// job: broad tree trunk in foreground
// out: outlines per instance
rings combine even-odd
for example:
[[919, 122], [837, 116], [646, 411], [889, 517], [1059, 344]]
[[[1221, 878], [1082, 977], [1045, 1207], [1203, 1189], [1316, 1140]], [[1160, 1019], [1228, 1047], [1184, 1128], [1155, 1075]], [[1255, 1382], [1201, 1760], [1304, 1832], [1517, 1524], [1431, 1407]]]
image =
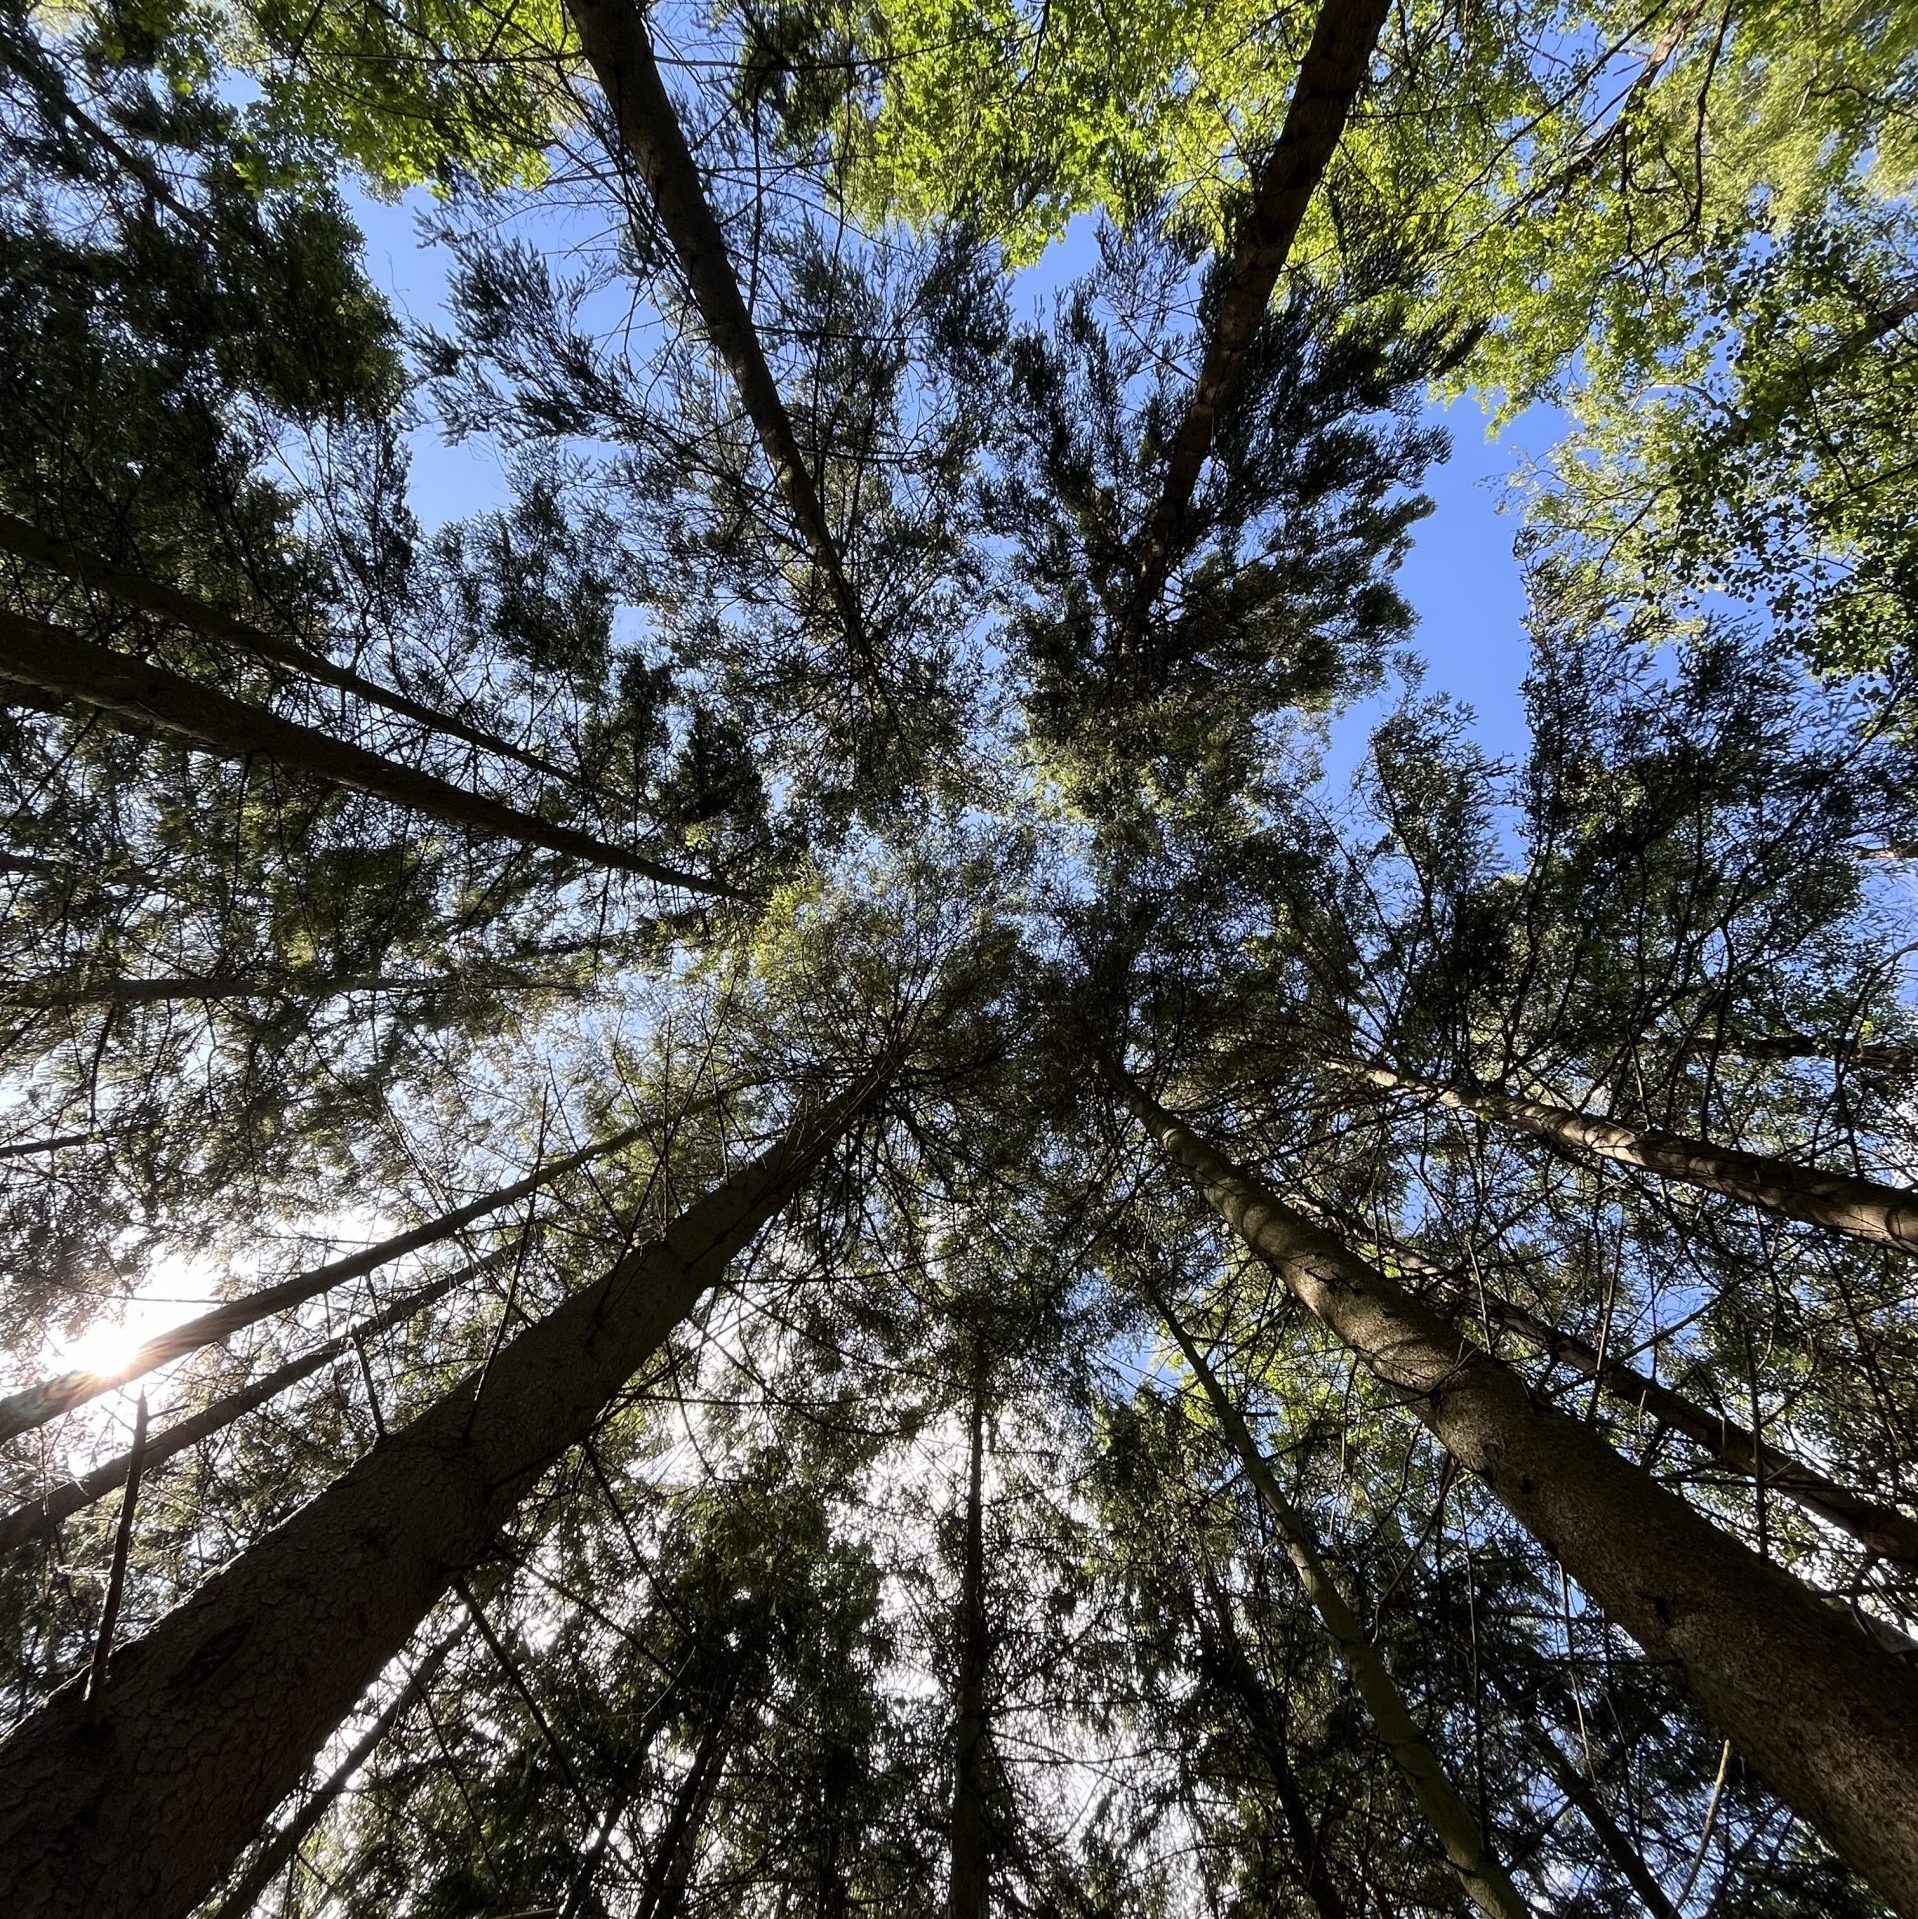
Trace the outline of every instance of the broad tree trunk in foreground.
[[1251, 340], [1264, 317], [1310, 200], [1327, 167], [1368, 76], [1372, 54], [1390, 9], [1388, 0], [1323, 0], [1293, 91], [1280, 137], [1254, 177], [1251, 203], [1225, 268], [1223, 289], [1194, 388], [1170, 451], [1163, 491], [1147, 530], [1132, 621], [1135, 636], [1165, 584], [1171, 548], [1213, 441], [1219, 415], [1229, 403]]
[[418, 1419], [381, 1440], [352, 1470], [217, 1574], [144, 1636], [117, 1650], [108, 1684], [93, 1707], [67, 1686], [0, 1746], [0, 1912], [28, 1919], [180, 1919], [212, 1888], [363, 1692], [465, 1570], [477, 1564], [547, 1466], [590, 1434], [610, 1403], [848, 1126], [878, 1083], [870, 1077], [808, 1119], [523, 1333]]
[[1552, 1325], [1473, 1280], [1440, 1271], [1408, 1248], [1384, 1247], [1392, 1263], [1430, 1272], [1470, 1311], [1526, 1340], [1552, 1359], [1569, 1366], [1701, 1447], [1719, 1466], [1797, 1504], [1842, 1529], [1877, 1556], [1918, 1567], [1918, 1521], [1896, 1508], [1846, 1486], [1724, 1416], [1719, 1415], [1626, 1363], [1604, 1356], [1587, 1342]]
[[1565, 1148], [1583, 1150], [1869, 1241], [1918, 1254], [1918, 1193], [1851, 1175], [1819, 1171], [1784, 1160], [1653, 1129], [1634, 1129], [1548, 1104], [1478, 1087], [1464, 1093], [1397, 1075], [1377, 1064], [1335, 1060], [1334, 1067], [1381, 1088], [1403, 1090], [1456, 1111], [1474, 1114]]
[[265, 758], [294, 774], [367, 794], [487, 836], [517, 841], [687, 891], [732, 898], [744, 897], [720, 880], [675, 869], [561, 823], [552, 822], [239, 700], [166, 668], [85, 641], [66, 630], [0, 610], [0, 679], [61, 702], [76, 701], [133, 723], [159, 730], [226, 759]]
[[989, 1645], [983, 1541], [983, 1447], [985, 1396], [982, 1379], [975, 1383], [971, 1412], [960, 1618], [960, 1658], [956, 1690], [954, 1792], [951, 1813], [948, 1919], [986, 1919], [988, 1892], [986, 1768], [988, 1758], [986, 1688]]
[[293, 1308], [410, 1253], [445, 1240], [488, 1215], [531, 1195], [557, 1178], [638, 1140], [646, 1129], [635, 1126], [540, 1168], [525, 1178], [365, 1250], [244, 1295], [147, 1341], [117, 1367], [52, 1376], [0, 1400], [0, 1440], [7, 1440], [201, 1347], [221, 1342], [268, 1317]]
[[1202, 1387], [1223, 1432], [1278, 1531], [1307, 1596], [1367, 1708], [1377, 1733], [1405, 1780], [1454, 1874], [1475, 1905], [1494, 1919], [1530, 1919], [1528, 1907], [1488, 1847], [1477, 1820], [1453, 1788], [1436, 1753], [1418, 1727], [1391, 1672], [1346, 1601], [1319, 1552], [1308, 1522], [1284, 1493], [1246, 1423], [1180, 1321], [1164, 1300], [1154, 1302]]
[[653, 52], [644, 9], [638, 0], [568, 0], [568, 10], [588, 60], [614, 112], [620, 136], [654, 200], [655, 209], [697, 305], [709, 341], [729, 372], [770, 464], [801, 540], [821, 572], [850, 645], [866, 664], [872, 663], [863, 616], [850, 584], [839, 547], [828, 525], [814, 476], [806, 463], [727, 254], [725, 243]]
[[0, 513], [0, 548], [143, 610], [201, 637], [239, 647], [427, 727], [431, 731], [509, 758], [550, 777], [565, 778], [558, 768], [489, 731], [374, 682], [293, 641], [236, 618], [174, 588], [126, 570], [71, 543], [45, 534], [17, 516]]
[[1918, 1919], [1918, 1676], [1784, 1571], [1714, 1526], [1612, 1449], [1594, 1430], [1535, 1400], [1520, 1378], [1209, 1145], [1129, 1081], [1118, 1080], [1128, 1105], [1243, 1240], [1566, 1569], [1618, 1625], [1673, 1675], [1766, 1783], [1902, 1914]]
[[1216, 1676], [1239, 1703], [1271, 1778], [1296, 1858], [1301, 1884], [1320, 1919], [1348, 1919], [1345, 1903], [1329, 1873], [1326, 1848], [1292, 1764], [1282, 1716], [1240, 1638], [1229, 1597], [1208, 1568], [1201, 1573], [1216, 1627]]
[[425, 1654], [411, 1675], [324, 1781], [314, 1789], [248, 1866], [213, 1914], [211, 1919], [248, 1919], [268, 1890], [287, 1868], [301, 1845], [328, 1812], [387, 1735], [421, 1695], [463, 1637], [468, 1623], [463, 1619]]

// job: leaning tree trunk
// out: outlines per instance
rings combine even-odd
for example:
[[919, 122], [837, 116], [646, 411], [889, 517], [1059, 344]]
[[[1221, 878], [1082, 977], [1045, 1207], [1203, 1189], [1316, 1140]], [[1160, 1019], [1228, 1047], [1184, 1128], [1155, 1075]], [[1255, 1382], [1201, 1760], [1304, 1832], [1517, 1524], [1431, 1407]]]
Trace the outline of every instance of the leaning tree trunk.
[[491, 837], [513, 840], [691, 892], [736, 899], [747, 897], [723, 882], [669, 866], [566, 825], [539, 817], [232, 697], [159, 665], [88, 643], [65, 629], [0, 610], [0, 680], [33, 691], [42, 703], [78, 702], [141, 726], [151, 727], [225, 759], [266, 758], [293, 774], [363, 793]]
[[1390, 12], [1389, 0], [1323, 0], [1292, 94], [1279, 138], [1254, 177], [1250, 204], [1224, 268], [1223, 283], [1198, 376], [1171, 447], [1162, 492], [1147, 528], [1129, 624], [1135, 640], [1165, 584], [1175, 540], [1216, 433], [1219, 416], [1229, 404], [1254, 335], [1269, 310], [1271, 298], [1308, 207], [1365, 84], [1378, 37]]
[[1357, 1061], [1331, 1061], [1336, 1069], [1385, 1089], [1403, 1090], [1452, 1110], [1475, 1115], [1574, 1151], [1582, 1150], [1751, 1203], [1864, 1240], [1918, 1254], [1918, 1193], [1852, 1175], [1824, 1172], [1776, 1158], [1653, 1129], [1630, 1128], [1564, 1108], [1483, 1088], [1463, 1092], [1396, 1075], [1380, 1065]]
[[568, 0], [568, 9], [584, 52], [613, 111], [621, 138], [652, 196], [656, 212], [695, 301], [710, 344], [726, 366], [770, 464], [798, 535], [824, 580], [851, 648], [868, 669], [873, 662], [862, 612], [825, 514], [815, 477], [808, 467], [729, 259], [723, 238], [654, 55], [643, 6], [636, 0]]
[[74, 544], [46, 534], [16, 516], [0, 513], [0, 548], [131, 605], [136, 606], [202, 638], [236, 646], [425, 726], [427, 730], [511, 759], [539, 773], [562, 780], [567, 777], [559, 768], [492, 732], [370, 680], [289, 639], [225, 613], [170, 586], [126, 570]]
[[1742, 1058], [1760, 1060], [1789, 1060], [1806, 1059], [1893, 1072], [1918, 1072], [1918, 1046], [1908, 1043], [1834, 1040], [1808, 1034], [1790, 1033], [1758, 1036], [1721, 1036], [1700, 1044], [1714, 1044]]
[[1845, 1531], [1876, 1556], [1918, 1568], [1918, 1521], [1890, 1504], [1846, 1486], [1725, 1416], [1719, 1415], [1628, 1364], [1602, 1354], [1588, 1342], [1545, 1321], [1478, 1282], [1445, 1271], [1410, 1249], [1388, 1244], [1380, 1249], [1394, 1263], [1434, 1278], [1467, 1309], [1532, 1344], [1551, 1359], [1567, 1365], [1702, 1448], [1717, 1465], [1795, 1503]]
[[1211, 1146], [1122, 1075], [1113, 1075], [1126, 1102], [1241, 1238], [1561, 1564], [1617, 1623], [1678, 1681], [1774, 1791], [1900, 1912], [1918, 1919], [1918, 1677], [1784, 1570], [1724, 1533], [1612, 1449], [1597, 1432], [1534, 1398], [1522, 1379]]
[[1418, 1727], [1393, 1676], [1346, 1601], [1321, 1556], [1307, 1521], [1284, 1493], [1246, 1423], [1181, 1322], [1162, 1298], [1154, 1302], [1202, 1387], [1223, 1432], [1278, 1531], [1307, 1596], [1368, 1710], [1378, 1735], [1400, 1771], [1454, 1874], [1475, 1905], [1494, 1919], [1530, 1919], [1528, 1907], [1488, 1847], [1477, 1820], [1453, 1788], [1435, 1751]]
[[660, 1833], [639, 1894], [631, 1909], [634, 1919], [679, 1919], [684, 1911], [705, 1821], [724, 1769], [726, 1736], [735, 1688], [727, 1684], [712, 1701], [694, 1757], [674, 1797], [672, 1809]]
[[300, 1846], [324, 1817], [383, 1740], [426, 1689], [463, 1637], [467, 1622], [463, 1620], [427, 1651], [403, 1686], [392, 1697], [321, 1785], [309, 1793], [286, 1823], [270, 1838], [225, 1896], [210, 1919], [248, 1919], [271, 1885], [289, 1866]]
[[983, 1537], [983, 1448], [985, 1396], [982, 1374], [976, 1381], [972, 1398], [960, 1617], [960, 1654], [956, 1692], [954, 1789], [951, 1813], [948, 1919], [985, 1919], [989, 1887], [986, 1770], [989, 1755], [986, 1687], [990, 1648], [986, 1600]]
[[637, 1125], [542, 1167], [525, 1178], [354, 1255], [293, 1276], [200, 1315], [144, 1343], [116, 1367], [55, 1375], [0, 1399], [0, 1440], [10, 1439], [188, 1353], [222, 1341], [272, 1315], [289, 1310], [410, 1253], [447, 1240], [480, 1219], [526, 1197], [560, 1177], [640, 1139], [646, 1130]]
[[876, 1074], [828, 1104], [527, 1330], [412, 1423], [380, 1440], [360, 1463], [113, 1658], [108, 1683], [93, 1702], [68, 1685], [0, 1746], [0, 1912], [34, 1919], [180, 1919], [206, 1895], [335, 1727], [441, 1598], [483, 1555], [549, 1464], [589, 1435], [607, 1407], [877, 1092]]

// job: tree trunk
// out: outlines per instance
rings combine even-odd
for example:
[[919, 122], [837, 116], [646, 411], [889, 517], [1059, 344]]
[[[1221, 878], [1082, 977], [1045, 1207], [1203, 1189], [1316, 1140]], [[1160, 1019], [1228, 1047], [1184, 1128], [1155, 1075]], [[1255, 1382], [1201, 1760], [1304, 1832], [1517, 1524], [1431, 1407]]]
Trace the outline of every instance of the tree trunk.
[[1545, 1727], [1520, 1715], [1520, 1719], [1556, 1786], [1582, 1816], [1618, 1872], [1642, 1902], [1650, 1919], [1681, 1919], [1677, 1911], [1641, 1853], [1606, 1808], [1594, 1785], [1584, 1776]]
[[77, 701], [138, 725], [155, 728], [202, 750], [230, 759], [264, 758], [295, 774], [364, 793], [488, 836], [513, 840], [687, 891], [737, 899], [746, 897], [719, 880], [669, 867], [574, 828], [538, 817], [231, 697], [158, 665], [91, 644], [65, 630], [0, 610], [0, 678], [64, 701]]
[[806, 463], [727, 254], [725, 243], [653, 52], [643, 9], [635, 0], [567, 0], [583, 50], [613, 111], [621, 138], [650, 193], [663, 228], [695, 301], [711, 345], [728, 369], [769, 462], [798, 534], [824, 579], [850, 646], [869, 668], [872, 663], [864, 619], [827, 521], [814, 475]]
[[1329, 1873], [1325, 1849], [1291, 1760], [1283, 1724], [1266, 1687], [1240, 1640], [1229, 1597], [1208, 1568], [1202, 1575], [1216, 1625], [1219, 1677], [1238, 1700], [1269, 1773], [1299, 1865], [1301, 1883], [1319, 1919], [1347, 1919], [1344, 1901]]
[[463, 1637], [467, 1622], [463, 1621], [427, 1651], [408, 1680], [381, 1711], [325, 1781], [308, 1795], [291, 1817], [262, 1848], [213, 1913], [210, 1919], [247, 1919], [267, 1891], [288, 1866], [301, 1845], [328, 1812], [380, 1744], [433, 1679]]
[[43, 532], [13, 515], [0, 513], [0, 548], [210, 640], [239, 647], [427, 727], [431, 731], [508, 758], [549, 777], [564, 780], [569, 776], [539, 757], [486, 730], [367, 679], [300, 644], [233, 617], [174, 588], [120, 568], [101, 557]]
[[1332, 157], [1368, 76], [1372, 55], [1390, 10], [1388, 0], [1323, 0], [1277, 143], [1254, 177], [1251, 202], [1225, 267], [1221, 293], [1197, 380], [1169, 454], [1163, 491], [1147, 529], [1132, 620], [1132, 636], [1137, 636], [1165, 584], [1173, 545], [1212, 444], [1219, 416], [1229, 403], [1249, 344], [1264, 317], [1309, 203]]
[[1766, 1783], [1901, 1913], [1918, 1916], [1918, 1677], [1779, 1567], [1724, 1533], [1619, 1455], [1594, 1430], [1535, 1400], [1522, 1380], [1215, 1150], [1133, 1084], [1118, 1079], [1127, 1103], [1242, 1239], [1563, 1565], [1614, 1621], [1675, 1677]]
[[728, 1686], [713, 1703], [692, 1762], [675, 1795], [672, 1810], [662, 1830], [632, 1914], [634, 1919], [680, 1919], [695, 1866], [700, 1835], [723, 1768], [725, 1733], [733, 1690]]
[[1518, 1335], [1556, 1361], [1564, 1363], [1703, 1448], [1716, 1464], [1796, 1503], [1843, 1530], [1877, 1556], [1918, 1568], [1918, 1522], [1893, 1506], [1852, 1490], [1724, 1416], [1718, 1415], [1627, 1364], [1601, 1356], [1589, 1343], [1552, 1325], [1478, 1283], [1439, 1269], [1411, 1250], [1390, 1245], [1381, 1249], [1395, 1263], [1431, 1274], [1469, 1310]]
[[1307, 1521], [1284, 1493], [1248, 1427], [1181, 1322], [1163, 1299], [1154, 1302], [1202, 1387], [1223, 1432], [1274, 1523], [1306, 1593], [1364, 1703], [1383, 1744], [1398, 1767], [1454, 1874], [1475, 1905], [1494, 1919], [1530, 1919], [1529, 1909], [1488, 1847], [1475, 1817], [1453, 1788], [1434, 1750], [1418, 1727], [1390, 1670], [1345, 1600], [1320, 1554]]
[[1918, 1045], [1895, 1042], [1835, 1041], [1814, 1035], [1788, 1033], [1775, 1035], [1718, 1038], [1715, 1043], [1743, 1058], [1768, 1060], [1815, 1059], [1842, 1065], [1896, 1072], [1918, 1071]]
[[0, 1002], [36, 1010], [65, 1011], [100, 1005], [119, 1007], [186, 1001], [326, 999], [354, 995], [430, 997], [470, 989], [501, 990], [557, 990], [557, 983], [521, 973], [477, 971], [416, 978], [371, 974], [228, 973], [138, 977], [114, 976], [67, 987], [50, 979], [14, 981], [0, 986]]
[[103, 1697], [89, 1707], [67, 1686], [0, 1746], [0, 1911], [37, 1919], [181, 1919], [204, 1897], [375, 1676], [402, 1648], [430, 1608], [485, 1552], [552, 1461], [589, 1435], [613, 1398], [675, 1329], [878, 1090], [876, 1074], [822, 1108], [541, 1320], [512, 1339], [419, 1419], [379, 1441], [353, 1469], [212, 1578], [145, 1635], [118, 1651]]
[[[414, 1315], [503, 1256], [498, 1254], [459, 1270], [409, 1294], [351, 1332], [334, 1339], [150, 1437], [144, 1450], [145, 1471], [149, 1473], [186, 1449], [219, 1432], [351, 1350], [355, 1339], [374, 1335]], [[0, 1556], [33, 1539], [50, 1537], [67, 1518], [124, 1484], [131, 1459], [123, 1454], [46, 1492], [42, 1497], [0, 1515]]]
[[987, 1678], [990, 1650], [983, 1543], [983, 1453], [985, 1394], [982, 1368], [972, 1397], [960, 1617], [960, 1655], [956, 1692], [954, 1792], [951, 1811], [948, 1919], [986, 1919], [989, 1889], [987, 1792], [988, 1736]]
[[199, 1348], [220, 1342], [270, 1316], [291, 1309], [416, 1250], [441, 1242], [482, 1218], [528, 1196], [554, 1180], [642, 1138], [645, 1128], [635, 1126], [543, 1167], [519, 1181], [356, 1254], [294, 1276], [202, 1314], [144, 1343], [118, 1367], [57, 1375], [0, 1399], [0, 1440], [7, 1440]]
[[1381, 1088], [1407, 1091], [1432, 1102], [1502, 1124], [1565, 1148], [1589, 1150], [1605, 1158], [1756, 1204], [1787, 1216], [1910, 1253], [1918, 1253], [1918, 1193], [1851, 1175], [1824, 1172], [1775, 1158], [1652, 1129], [1632, 1129], [1564, 1108], [1481, 1088], [1465, 1093], [1399, 1076], [1382, 1067], [1355, 1061], [1332, 1061], [1336, 1068]]

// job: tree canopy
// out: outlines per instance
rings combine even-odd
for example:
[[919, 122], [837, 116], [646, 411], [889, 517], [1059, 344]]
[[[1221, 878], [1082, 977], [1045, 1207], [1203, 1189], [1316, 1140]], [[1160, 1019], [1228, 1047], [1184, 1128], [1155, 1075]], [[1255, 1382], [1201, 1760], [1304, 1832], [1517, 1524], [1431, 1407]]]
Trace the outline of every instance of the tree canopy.
[[[1240, 4], [346, 0], [7, 0], [0, 23], [0, 1603], [0, 1909], [30, 1915], [331, 1919], [1360, 1919], [1360, 1915], [1918, 1915], [1918, 1053], [1909, 864], [1918, 854], [1918, 503], [1908, 446], [1918, 374], [1918, 15], [1890, 4]], [[1454, 536], [1429, 494], [1453, 402], [1555, 439], [1513, 482], [1525, 728], [1499, 739], [1435, 682], [1404, 560]]]

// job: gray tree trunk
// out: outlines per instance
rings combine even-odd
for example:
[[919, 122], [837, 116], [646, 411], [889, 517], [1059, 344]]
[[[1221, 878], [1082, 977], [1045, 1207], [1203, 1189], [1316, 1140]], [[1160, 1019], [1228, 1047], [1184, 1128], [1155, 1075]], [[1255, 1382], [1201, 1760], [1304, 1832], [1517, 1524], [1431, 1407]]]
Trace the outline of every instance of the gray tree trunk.
[[983, 1537], [983, 1448], [985, 1397], [982, 1381], [975, 1383], [971, 1409], [960, 1615], [960, 1657], [956, 1688], [954, 1792], [951, 1813], [947, 1919], [986, 1919], [989, 1885], [986, 1769], [989, 1760], [986, 1688], [990, 1646], [986, 1603]]
[[1558, 1560], [1614, 1621], [1680, 1684], [1767, 1784], [1902, 1914], [1918, 1916], [1918, 1676], [1778, 1566], [1724, 1533], [1615, 1452], [1595, 1431], [1536, 1400], [1520, 1378], [1208, 1144], [1129, 1081], [1119, 1080], [1127, 1104], [1242, 1239]]
[[499, 1530], [552, 1462], [589, 1435], [609, 1404], [790, 1195], [877, 1089], [874, 1076], [824, 1107], [527, 1330], [419, 1418], [378, 1442], [360, 1463], [115, 1656], [105, 1692], [93, 1707], [67, 1686], [0, 1746], [0, 1912], [33, 1919], [180, 1919], [205, 1897], [377, 1674], [401, 1650], [433, 1604], [488, 1552]]
[[292, 773], [368, 794], [487, 836], [517, 841], [686, 891], [736, 899], [746, 897], [719, 880], [670, 867], [566, 825], [541, 818], [234, 698], [161, 666], [91, 644], [60, 628], [0, 610], [0, 679], [59, 702], [76, 701], [135, 724], [156, 729], [226, 759], [265, 758]]

